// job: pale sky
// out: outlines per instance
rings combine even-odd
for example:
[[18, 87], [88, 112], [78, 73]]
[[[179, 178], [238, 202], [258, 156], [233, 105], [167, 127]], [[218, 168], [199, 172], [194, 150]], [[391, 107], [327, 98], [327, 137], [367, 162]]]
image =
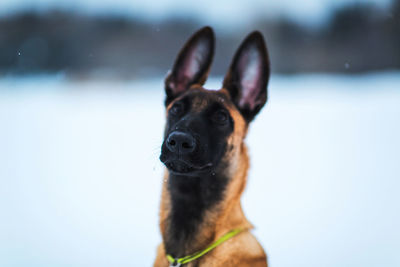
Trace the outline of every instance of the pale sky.
[[308, 23], [318, 22], [325, 18], [335, 8], [344, 4], [359, 3], [373, 3], [386, 8], [391, 2], [391, 0], [305, 0], [301, 1], [291, 0], [248, 0], [244, 1], [224, 0], [156, 0], [0, 0], [0, 15], [8, 14], [23, 9], [45, 10], [57, 8], [65, 8], [87, 13], [99, 13], [103, 14], [114, 13], [121, 13], [127, 15], [135, 15], [144, 17], [151, 20], [155, 20], [176, 15], [188, 17], [192, 16], [206, 22], [223, 25], [225, 24], [234, 25], [239, 25], [243, 23], [247, 23], [256, 17], [264, 16], [269, 17], [284, 15], [289, 16], [296, 20]]

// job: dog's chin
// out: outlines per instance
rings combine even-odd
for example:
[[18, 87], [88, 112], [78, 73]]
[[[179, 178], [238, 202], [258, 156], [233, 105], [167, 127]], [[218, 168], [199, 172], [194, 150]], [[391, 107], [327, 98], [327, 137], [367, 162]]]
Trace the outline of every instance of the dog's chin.
[[163, 162], [171, 174], [182, 176], [196, 176], [203, 175], [210, 172], [213, 165], [214, 164], [210, 163], [200, 166], [194, 165], [181, 160], [168, 160], [164, 162]]

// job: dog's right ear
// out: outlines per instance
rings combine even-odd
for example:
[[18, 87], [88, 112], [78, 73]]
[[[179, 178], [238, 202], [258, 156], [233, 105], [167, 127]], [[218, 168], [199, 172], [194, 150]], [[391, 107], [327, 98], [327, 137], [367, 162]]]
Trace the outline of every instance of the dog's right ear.
[[168, 75], [165, 81], [166, 98], [165, 103], [166, 106], [174, 99], [190, 88], [191, 85], [196, 84], [204, 85], [209, 71], [214, 53], [215, 39], [212, 28], [207, 26], [201, 29], [194, 34], [192, 36], [186, 43], [179, 53], [175, 62], [172, 70]]

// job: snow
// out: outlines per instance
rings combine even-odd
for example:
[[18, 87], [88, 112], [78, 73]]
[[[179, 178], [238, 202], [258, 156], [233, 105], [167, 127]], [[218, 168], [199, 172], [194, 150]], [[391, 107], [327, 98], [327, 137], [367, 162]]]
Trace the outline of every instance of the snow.
[[[163, 168], [158, 159], [164, 122], [162, 78], [146, 81], [116, 82], [109, 81], [75, 82], [58, 77], [33, 77], [26, 79], [3, 78], [0, 85], [0, 266], [151, 266], [160, 237], [158, 227], [158, 211]], [[271, 266], [400, 266], [399, 195], [400, 181], [400, 72], [352, 76], [308, 75], [286, 76], [272, 76], [269, 103], [252, 125], [247, 140], [251, 157], [251, 168], [248, 186], [243, 197], [243, 204], [246, 215], [257, 228], [253, 231], [268, 253]], [[210, 79], [209, 88], [218, 88], [222, 79]]]

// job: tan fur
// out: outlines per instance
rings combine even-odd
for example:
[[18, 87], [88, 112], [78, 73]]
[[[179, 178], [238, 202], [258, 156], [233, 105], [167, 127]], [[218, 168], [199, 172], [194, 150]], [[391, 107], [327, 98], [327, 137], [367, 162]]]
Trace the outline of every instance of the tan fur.
[[[231, 230], [239, 228], [244, 230], [243, 232], [223, 243], [211, 251], [200, 258], [183, 266], [186, 267], [205, 266], [209, 267], [226, 266], [240, 266], [267, 267], [266, 255], [263, 249], [256, 239], [250, 232], [253, 227], [247, 220], [241, 207], [240, 198], [244, 190], [247, 179], [247, 173], [249, 166], [249, 161], [246, 147], [243, 141], [247, 132], [247, 124], [236, 108], [231, 105], [228, 109], [234, 121], [235, 128], [228, 140], [228, 146], [234, 148], [225, 154], [225, 159], [230, 163], [227, 171], [232, 178], [225, 192], [224, 200], [206, 213], [205, 218], [201, 225], [196, 237], [187, 252], [187, 255], [202, 250]], [[160, 230], [164, 237], [166, 229], [168, 223], [167, 219], [171, 209], [170, 196], [167, 188], [168, 170], [165, 171], [160, 210]], [[154, 265], [156, 267], [165, 267], [169, 266], [163, 244], [158, 246], [157, 255]], [[205, 103], [198, 101], [196, 108], [200, 109]], [[226, 89], [221, 89], [220, 92], [227, 93]]]

